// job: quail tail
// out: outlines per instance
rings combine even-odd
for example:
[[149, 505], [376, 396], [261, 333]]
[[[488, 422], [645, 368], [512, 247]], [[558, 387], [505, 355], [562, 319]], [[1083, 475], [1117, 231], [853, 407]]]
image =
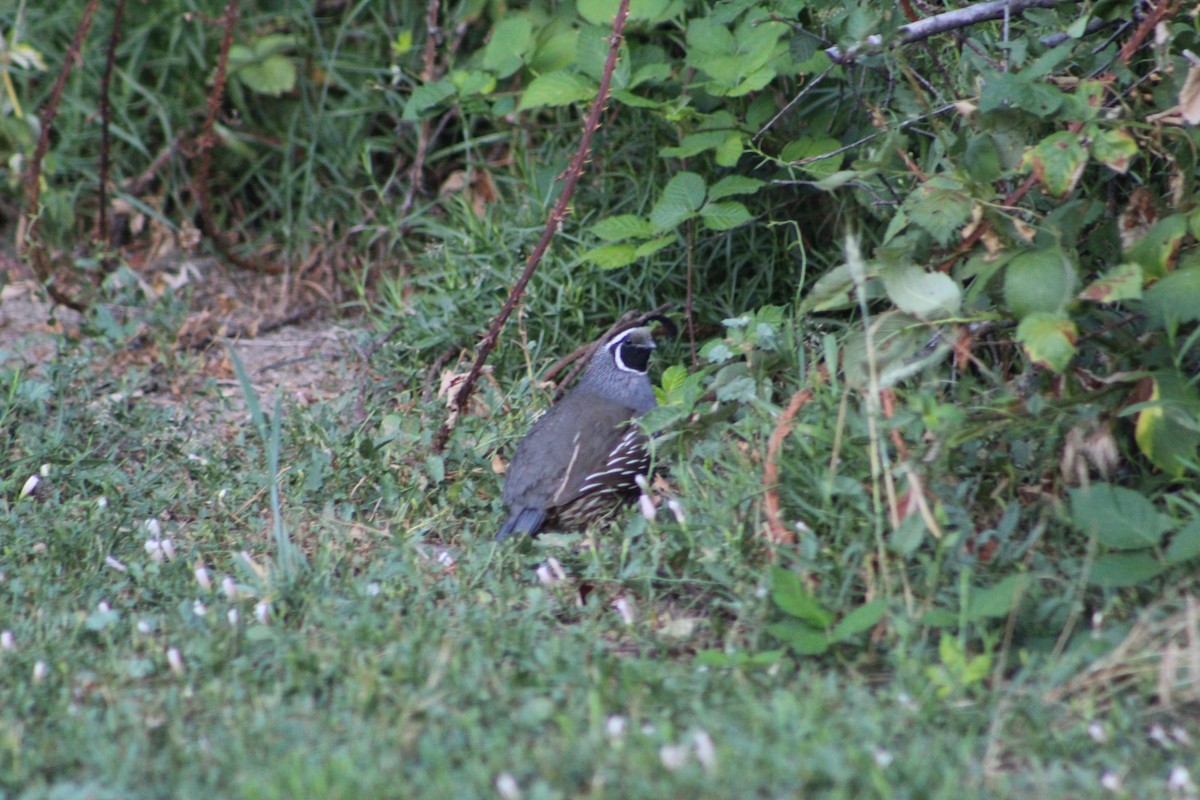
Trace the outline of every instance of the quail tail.
[[499, 530], [496, 540], [501, 541], [514, 533], [534, 535], [539, 531], [544, 521], [546, 514], [545, 510], [530, 508], [523, 508], [512, 513]]

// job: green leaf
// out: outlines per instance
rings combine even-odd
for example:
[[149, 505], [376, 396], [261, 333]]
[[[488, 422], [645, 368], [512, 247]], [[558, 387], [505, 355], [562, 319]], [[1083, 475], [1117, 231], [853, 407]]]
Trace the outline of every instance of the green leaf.
[[1175, 271], [1158, 281], [1145, 292], [1144, 301], [1144, 309], [1151, 323], [1156, 327], [1174, 330], [1180, 325], [1200, 320], [1200, 266]]
[[416, 87], [405, 105], [402, 118], [407, 121], [419, 120], [422, 113], [446, 99], [455, 95], [457, 90], [449, 78], [443, 78], [437, 82]]
[[705, 186], [703, 179], [697, 174], [689, 172], [681, 172], [672, 177], [664, 189], [662, 195], [650, 212], [650, 220], [656, 231], [663, 232], [672, 230], [694, 215], [704, 202]]
[[1154, 556], [1147, 553], [1111, 553], [1098, 556], [1093, 564], [1089, 579], [1093, 584], [1105, 587], [1117, 588], [1138, 585], [1158, 575], [1166, 569], [1167, 565], [1161, 564]]
[[639, 244], [635, 252], [635, 258], [644, 258], [655, 254], [676, 241], [676, 234], [659, 237]]
[[782, 641], [798, 654], [803, 655], [818, 655], [827, 651], [829, 646], [829, 636], [822, 630], [815, 629], [796, 619], [789, 619], [767, 625], [766, 629], [768, 633]]
[[708, 198], [711, 203], [730, 196], [748, 194], [756, 192], [764, 185], [764, 181], [739, 175], [729, 175], [716, 182], [708, 191]]
[[771, 596], [776, 605], [786, 613], [818, 628], [826, 628], [832, 621], [832, 615], [822, 607], [818, 600], [806, 591], [800, 577], [789, 570], [779, 567], [773, 567], [771, 573]]
[[960, 288], [955, 281], [948, 276], [939, 272], [930, 272], [911, 264], [903, 264], [887, 269], [883, 274], [883, 281], [888, 297], [901, 310], [925, 319], [938, 319], [956, 315], [960, 309], [962, 296]]
[[528, 17], [523, 14], [509, 14], [503, 15], [493, 28], [491, 37], [484, 49], [482, 64], [483, 68], [492, 72], [499, 78], [506, 78], [520, 69], [532, 41], [533, 26]]
[[946, 245], [969, 218], [974, 204], [972, 199], [966, 194], [961, 183], [945, 176], [936, 176], [922, 183], [905, 201], [904, 208], [911, 220], [929, 233], [939, 244]]
[[430, 455], [425, 460], [425, 467], [426, 473], [434, 483], [442, 483], [445, 479], [445, 466], [444, 461], [441, 456], [435, 455]]
[[1138, 154], [1139, 150], [1135, 139], [1125, 129], [1100, 131], [1095, 134], [1091, 142], [1091, 150], [1094, 158], [1119, 174], [1126, 173], [1133, 158]]
[[841, 143], [833, 138], [809, 138], [805, 137], [788, 143], [780, 153], [779, 160], [801, 168], [818, 180], [826, 178], [841, 169], [845, 153], [830, 155], [841, 148]]
[[1125, 252], [1126, 259], [1138, 263], [1142, 268], [1148, 281], [1166, 277], [1173, 268], [1180, 246], [1188, 231], [1187, 217], [1181, 214], [1175, 214], [1164, 218], [1151, 227], [1147, 233]]
[[1153, 387], [1149, 404], [1138, 413], [1135, 429], [1135, 440], [1142, 453], [1157, 467], [1173, 477], [1180, 477], [1197, 459], [1197, 449], [1200, 444], [1200, 432], [1195, 428], [1200, 417], [1200, 392], [1182, 376], [1172, 371], [1161, 371], [1152, 376]]
[[983, 589], [973, 589], [970, 594], [965, 615], [969, 621], [975, 622], [985, 618], [997, 618], [1006, 616], [1014, 609], [1014, 605], [1028, 583], [1029, 578], [1028, 574], [1015, 574], [1007, 577], [990, 587]]
[[707, 227], [713, 230], [720, 231], [728, 230], [750, 221], [753, 217], [744, 205], [737, 201], [725, 201], [727, 202], [708, 203], [700, 211], [700, 215]]
[[735, 132], [729, 134], [716, 151], [715, 160], [719, 167], [733, 167], [738, 163], [744, 151], [744, 144], [742, 134]]
[[1091, 283], [1078, 295], [1078, 299], [1101, 303], [1109, 303], [1142, 298], [1143, 276], [1141, 268], [1135, 263], [1124, 263], [1108, 271]]
[[1006, 268], [1004, 282], [1004, 301], [1015, 317], [1022, 318], [1037, 312], [1051, 313], [1060, 311], [1073, 296], [1076, 288], [1076, 273], [1070, 261], [1059, 247], [1053, 247], [1021, 252], [1011, 259]]
[[592, 99], [596, 92], [596, 86], [577, 74], [565, 71], [558, 71], [538, 76], [529, 84], [518, 105], [518, 111], [522, 111], [547, 106], [562, 106]]
[[594, 264], [603, 270], [615, 269], [626, 266], [637, 259], [635, 245], [627, 244], [610, 244], [589, 250], [582, 255], [582, 259]]
[[632, 214], [624, 214], [600, 220], [590, 226], [590, 231], [599, 238], [607, 242], [618, 242], [629, 239], [645, 238], [653, 235], [654, 229], [650, 222], [639, 216]]
[[[576, 5], [578, 13], [591, 24], [606, 26], [611, 29], [619, 6], [619, 0], [580, 0]], [[670, 11], [671, 0], [640, 0], [629, 4], [628, 21], [646, 21], [652, 23], [661, 22]]]
[[1139, 492], [1107, 483], [1098, 483], [1073, 489], [1069, 492], [1072, 522], [1081, 533], [1096, 537], [1099, 542], [1112, 549], [1137, 549], [1157, 546], [1162, 541], [1162, 536], [1172, 525], [1171, 519], [1158, 513], [1151, 501]]
[[686, 135], [677, 146], [664, 147], [659, 150], [659, 156], [673, 158], [688, 158], [710, 149], [715, 149], [722, 145], [728, 135], [727, 131], [711, 130], [705, 130]]
[[800, 310], [803, 314], [833, 310], [842, 310], [853, 306], [852, 292], [855, 284], [848, 264], [840, 264], [820, 276], [808, 291], [801, 303]]
[[833, 642], [842, 642], [855, 635], [874, 627], [882, 618], [886, 608], [886, 601], [879, 599], [853, 609], [836, 624], [829, 637]]
[[244, 65], [236, 69], [235, 74], [240, 81], [253, 91], [259, 94], [277, 97], [294, 89], [297, 75], [296, 68], [291, 59], [283, 55], [273, 54]]
[[1077, 328], [1072, 320], [1055, 314], [1036, 312], [1024, 317], [1018, 326], [1016, 336], [1031, 361], [1055, 372], [1062, 372], [1068, 365], [1075, 352], [1075, 343], [1077, 339]]
[[1026, 152], [1023, 162], [1023, 168], [1030, 169], [1049, 194], [1062, 199], [1073, 190], [1081, 177], [1089, 156], [1082, 143], [1080, 134], [1064, 131], [1050, 135]]
[[1200, 557], [1200, 519], [1196, 519], [1175, 534], [1166, 550], [1166, 559], [1169, 564], [1179, 564]]

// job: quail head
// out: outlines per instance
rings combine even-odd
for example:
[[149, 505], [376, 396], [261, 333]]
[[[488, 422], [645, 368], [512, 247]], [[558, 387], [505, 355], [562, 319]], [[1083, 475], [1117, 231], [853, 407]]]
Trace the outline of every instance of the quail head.
[[545, 526], [566, 529], [583, 527], [607, 514], [637, 493], [636, 478], [648, 474], [650, 462], [646, 438], [635, 419], [656, 405], [655, 394], [647, 374], [649, 359], [655, 347], [649, 327], [637, 327], [617, 333], [595, 351], [576, 386], [536, 422], [518, 447], [510, 463], [502, 495], [510, 513], [498, 533], [497, 540], [516, 533], [535, 534]]

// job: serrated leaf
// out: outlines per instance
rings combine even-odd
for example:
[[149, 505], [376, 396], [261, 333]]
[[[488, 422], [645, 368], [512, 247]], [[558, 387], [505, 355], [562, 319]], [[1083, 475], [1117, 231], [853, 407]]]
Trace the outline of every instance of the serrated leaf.
[[966, 193], [961, 183], [945, 176], [936, 176], [926, 181], [910, 194], [903, 206], [910, 220], [925, 230], [940, 244], [945, 245], [969, 219], [973, 206], [973, 201]]
[[826, 628], [832, 621], [832, 615], [822, 607], [818, 600], [808, 592], [799, 576], [789, 570], [779, 567], [774, 567], [771, 572], [771, 596], [776, 606], [786, 613], [818, 628]]
[[423, 112], [444, 100], [455, 95], [456, 90], [452, 82], [446, 77], [436, 82], [416, 87], [405, 105], [402, 118], [407, 121], [416, 121]]
[[1171, 520], [1158, 512], [1151, 501], [1140, 492], [1106, 483], [1097, 483], [1086, 487], [1073, 488], [1069, 493], [1072, 522], [1081, 533], [1094, 537], [1108, 548], [1125, 550], [1153, 547], [1159, 544], [1164, 533], [1172, 527]]
[[786, 644], [796, 653], [802, 655], [818, 655], [827, 651], [829, 646], [829, 637], [824, 631], [815, 629], [796, 619], [789, 619], [766, 625], [767, 632]]
[[1126, 259], [1140, 264], [1148, 281], [1163, 278], [1174, 268], [1180, 246], [1188, 231], [1187, 218], [1181, 214], [1174, 214], [1160, 220], [1151, 227], [1149, 231], [1125, 252]]
[[1097, 557], [1088, 576], [1092, 583], [1099, 586], [1114, 588], [1138, 585], [1157, 576], [1166, 569], [1166, 565], [1162, 564], [1153, 556], [1147, 553], [1109, 553]]
[[649, 240], [638, 245], [634, 256], [639, 259], [651, 256], [655, 254], [676, 241], [676, 237], [673, 235], [664, 236]]
[[[619, 0], [579, 0], [576, 5], [579, 14], [591, 24], [611, 27], [619, 6]], [[642, 20], [653, 23], [661, 21], [669, 10], [671, 0], [639, 0], [630, 4], [628, 15], [630, 21]]]
[[885, 289], [890, 300], [901, 310], [925, 319], [937, 319], [956, 315], [961, 307], [962, 292], [956, 282], [947, 275], [939, 272], [929, 272], [914, 265], [905, 264], [887, 269], [882, 276]]
[[1068, 365], [1075, 352], [1075, 343], [1077, 339], [1077, 329], [1075, 323], [1069, 319], [1052, 313], [1036, 312], [1023, 318], [1017, 328], [1016, 337], [1031, 361], [1058, 373], [1062, 372]]
[[779, 155], [780, 160], [801, 168], [818, 180], [826, 178], [840, 169], [844, 159], [844, 153], [833, 154], [841, 148], [841, 143], [834, 138], [806, 138], [793, 140], [785, 146]]
[[1200, 268], [1194, 267], [1173, 272], [1157, 282], [1145, 292], [1143, 306], [1149, 319], [1154, 326], [1174, 329], [1180, 325], [1200, 320]]
[[1059, 247], [1054, 247], [1023, 251], [1012, 258], [1006, 267], [1004, 279], [1004, 302], [1016, 317], [1021, 318], [1037, 312], [1055, 313], [1059, 311], [1073, 297], [1076, 287], [1076, 273], [1070, 261]]
[[1094, 136], [1091, 142], [1091, 148], [1093, 157], [1111, 169], [1120, 174], [1127, 172], [1130, 163], [1139, 151], [1136, 141], [1130, 133], [1122, 129], [1101, 131]]
[[637, 215], [631, 214], [624, 214], [600, 220], [590, 226], [590, 231], [599, 238], [607, 242], [619, 242], [624, 240], [645, 238], [653, 235], [654, 229], [649, 221]]
[[698, 154], [707, 150], [719, 147], [724, 141], [727, 135], [726, 131], [701, 131], [684, 136], [677, 146], [662, 147], [659, 151], [659, 156], [673, 158], [687, 158]]
[[674, 229], [692, 216], [704, 202], [705, 190], [704, 180], [698, 175], [690, 172], [681, 172], [672, 177], [664, 189], [662, 195], [652, 209], [649, 217], [656, 231], [664, 232]]
[[857, 634], [868, 630], [877, 624], [886, 610], [886, 601], [879, 599], [855, 608], [844, 616], [834, 627], [829, 637], [833, 642], [841, 642]]
[[743, 136], [739, 133], [730, 133], [716, 150], [715, 159], [718, 166], [727, 167], [733, 167], [738, 163], [744, 151]]
[[1200, 444], [1200, 433], [1196, 429], [1196, 421], [1200, 416], [1200, 391], [1178, 373], [1165, 371], [1153, 374], [1150, 404], [1138, 413], [1135, 429], [1135, 440], [1142, 453], [1157, 467], [1172, 476], [1179, 477], [1197, 460], [1197, 449]]
[[517, 14], [505, 14], [493, 27], [491, 37], [484, 49], [482, 64], [483, 68], [492, 72], [501, 79], [509, 76], [520, 69], [532, 41], [533, 26], [528, 16]]
[[1029, 580], [1028, 574], [1016, 574], [1007, 577], [990, 587], [972, 590], [967, 605], [966, 616], [969, 621], [977, 621], [987, 618], [995, 618], [1007, 616], [1013, 609], [1017, 599], [1023, 591]]
[[727, 201], [726, 202], [708, 203], [700, 211], [700, 215], [707, 227], [713, 230], [721, 231], [728, 230], [746, 223], [752, 219], [752, 215], [740, 201]]
[[1110, 303], [1126, 300], [1142, 298], [1143, 274], [1141, 268], [1135, 263], [1124, 263], [1110, 270], [1087, 286], [1078, 296], [1079, 299], [1100, 303]]
[[1081, 177], [1088, 160], [1088, 154], [1082, 143], [1080, 134], [1064, 131], [1050, 135], [1026, 152], [1023, 162], [1023, 168], [1030, 169], [1049, 194], [1062, 199], [1073, 190]]
[[753, 193], [764, 185], [763, 181], [738, 175], [729, 175], [716, 182], [708, 191], [708, 200], [712, 202], [731, 196]]
[[581, 76], [568, 71], [558, 71], [537, 76], [529, 85], [518, 104], [518, 112], [548, 106], [553, 107], [571, 104], [592, 99], [596, 92], [596, 87]]
[[594, 264], [603, 270], [615, 269], [626, 266], [636, 260], [636, 247], [631, 244], [610, 244], [589, 250], [582, 255], [582, 259]]
[[1173, 536], [1165, 554], [1167, 562], [1171, 564], [1179, 564], [1200, 557], [1200, 519], [1195, 519]]

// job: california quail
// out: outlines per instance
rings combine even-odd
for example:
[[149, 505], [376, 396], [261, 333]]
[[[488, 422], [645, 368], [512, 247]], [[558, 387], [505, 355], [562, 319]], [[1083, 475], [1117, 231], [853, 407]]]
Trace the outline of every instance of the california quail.
[[596, 350], [577, 385], [535, 423], [518, 447], [510, 464], [502, 495], [510, 513], [497, 535], [498, 541], [514, 533], [536, 534], [544, 525], [570, 529], [583, 526], [605, 515], [637, 491], [636, 477], [647, 474], [651, 463], [644, 434], [633, 420], [656, 405], [655, 393], [647, 375], [648, 362], [655, 347], [649, 327], [637, 327], [618, 333]]

